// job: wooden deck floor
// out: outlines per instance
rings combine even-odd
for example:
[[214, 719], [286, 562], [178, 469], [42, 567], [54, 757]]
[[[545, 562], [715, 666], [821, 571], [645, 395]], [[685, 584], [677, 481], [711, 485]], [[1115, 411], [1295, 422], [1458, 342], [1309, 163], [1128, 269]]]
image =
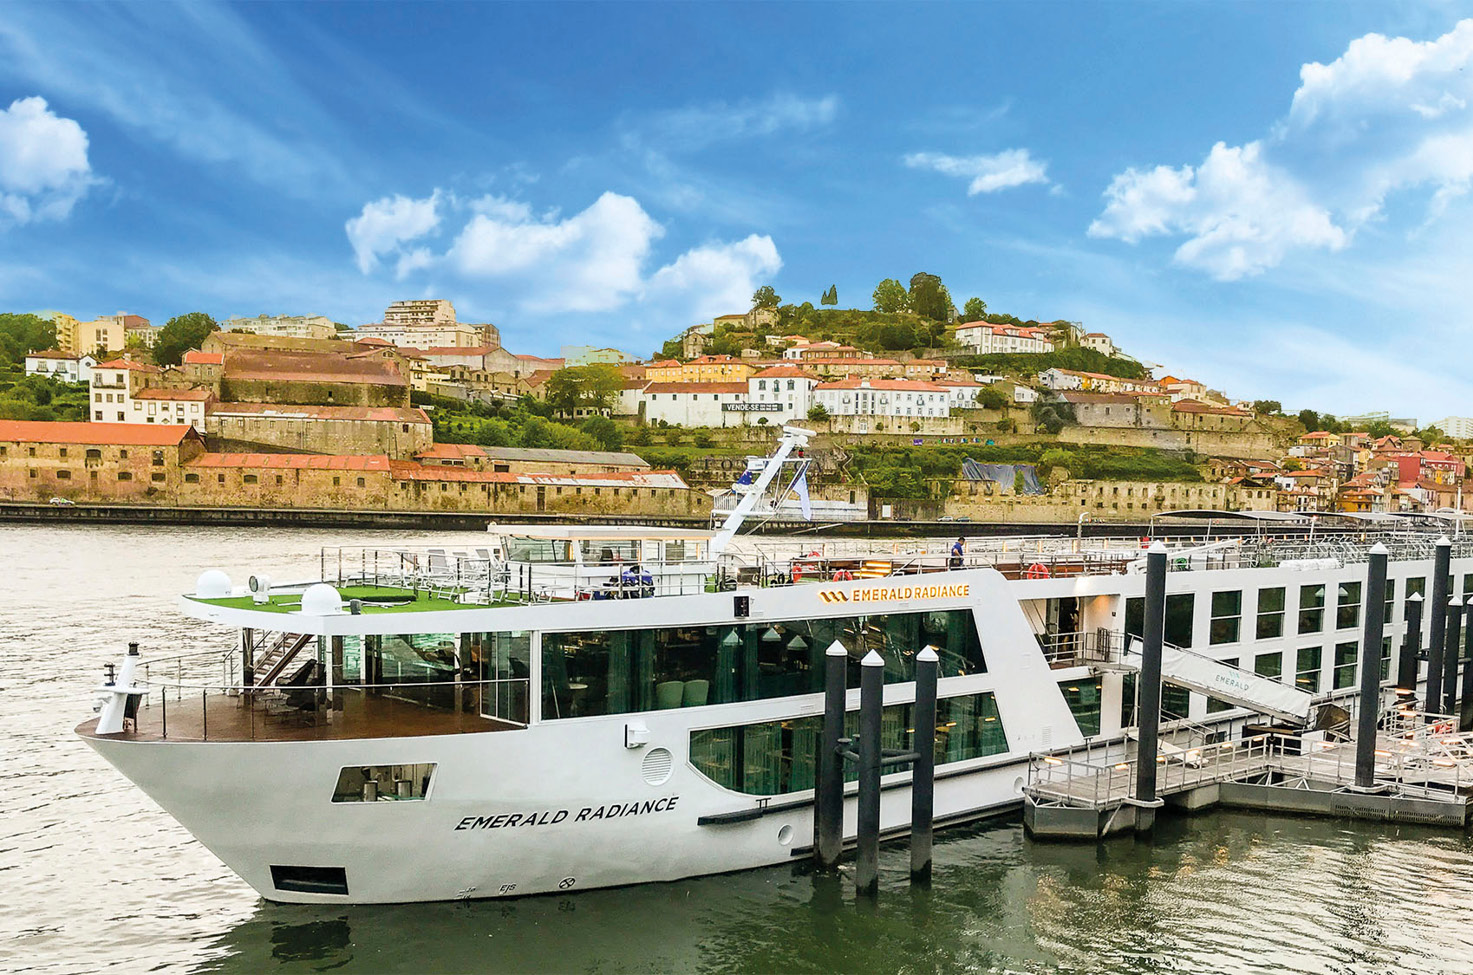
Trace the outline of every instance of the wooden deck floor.
[[[258, 700], [249, 705], [247, 697], [219, 694], [195, 695], [186, 690], [178, 700], [170, 690], [167, 701], [157, 701], [139, 711], [136, 731], [106, 737], [145, 741], [291, 741], [431, 736], [519, 730], [523, 725], [481, 717], [475, 710], [474, 695], [468, 695], [467, 708], [435, 707], [397, 697], [344, 689], [341, 695], [342, 711], [301, 711]], [[96, 720], [88, 720], [77, 731], [89, 735]]]

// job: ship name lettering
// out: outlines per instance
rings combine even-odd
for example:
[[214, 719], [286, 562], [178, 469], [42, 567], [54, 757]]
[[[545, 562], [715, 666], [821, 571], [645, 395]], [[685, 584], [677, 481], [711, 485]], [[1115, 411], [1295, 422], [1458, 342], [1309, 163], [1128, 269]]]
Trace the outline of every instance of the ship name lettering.
[[967, 598], [970, 594], [970, 585], [965, 583], [959, 584], [941, 584], [894, 586], [878, 586], [862, 587], [854, 590], [851, 597], [852, 601], [892, 601], [912, 599], [953, 598]]
[[657, 799], [613, 802], [595, 807], [583, 807], [574, 814], [572, 810], [565, 809], [520, 813], [505, 813], [487, 816], [466, 816], [453, 828], [458, 831], [512, 828], [516, 827], [556, 825], [572, 817], [573, 822], [578, 823], [673, 811], [680, 796], [668, 796]]
[[558, 810], [544, 810], [539, 812], [502, 814], [478, 817], [472, 816], [463, 818], [453, 829], [457, 830], [480, 829], [498, 829], [519, 826], [532, 826], [555, 825], [568, 818], [570, 811], [565, 809]]
[[617, 802], [597, 807], [586, 807], [580, 810], [573, 822], [589, 822], [602, 819], [610, 819], [628, 816], [670, 811], [674, 809], [680, 797], [672, 796], [659, 799], [629, 802]]

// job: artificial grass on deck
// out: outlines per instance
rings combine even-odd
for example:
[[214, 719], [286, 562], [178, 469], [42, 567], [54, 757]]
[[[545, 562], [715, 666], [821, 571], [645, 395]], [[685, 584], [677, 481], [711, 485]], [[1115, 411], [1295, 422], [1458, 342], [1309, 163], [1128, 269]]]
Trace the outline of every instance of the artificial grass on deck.
[[[502, 603], [460, 603], [420, 591], [413, 601], [388, 605], [373, 605], [365, 603], [363, 607], [364, 615], [488, 608]], [[265, 604], [256, 604], [251, 596], [235, 596], [217, 599], [200, 599], [196, 601], [226, 608], [244, 609], [285, 614], [300, 611], [301, 592], [273, 594]], [[409, 595], [411, 590], [392, 587], [359, 586], [338, 587], [345, 605], [351, 599], [367, 599]]]

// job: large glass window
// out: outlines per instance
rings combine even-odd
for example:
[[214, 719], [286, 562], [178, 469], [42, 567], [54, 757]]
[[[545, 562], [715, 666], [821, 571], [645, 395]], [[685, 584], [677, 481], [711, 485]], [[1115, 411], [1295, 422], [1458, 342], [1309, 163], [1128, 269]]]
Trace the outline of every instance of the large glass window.
[[[1206, 709], [1208, 714], [1217, 713], [1232, 709], [1235, 705], [1208, 695]], [[1223, 659], [1222, 663], [1234, 668], [1238, 667], [1239, 661], [1237, 658]]]
[[1211, 618], [1209, 636], [1209, 642], [1213, 645], [1238, 642], [1240, 635], [1242, 600], [1242, 591], [1213, 592], [1211, 603]]
[[421, 800], [425, 798], [436, 767], [434, 763], [423, 764], [354, 766], [341, 768], [332, 799], [334, 803]]
[[1319, 691], [1322, 662], [1322, 647], [1310, 647], [1298, 649], [1297, 655], [1295, 683], [1298, 688], [1312, 693]]
[[1406, 594], [1409, 599], [1413, 594], [1422, 595], [1425, 599], [1426, 585], [1426, 577], [1408, 578], [1406, 585]]
[[1300, 634], [1321, 632], [1323, 628], [1323, 621], [1325, 601], [1325, 586], [1321, 584], [1300, 586], [1298, 630]]
[[1170, 683], [1163, 683], [1161, 690], [1161, 702], [1162, 720], [1172, 720], [1189, 717], [1191, 692], [1186, 689]]
[[1337, 602], [1336, 625], [1337, 629], [1353, 628], [1359, 625], [1362, 596], [1362, 584], [1358, 582], [1346, 582], [1340, 584], [1337, 591]]
[[1336, 644], [1334, 653], [1333, 688], [1338, 689], [1354, 687], [1356, 682], [1356, 667], [1358, 652], [1358, 642], [1353, 641]]
[[[1164, 616], [1164, 642], [1169, 645], [1186, 648], [1192, 646], [1192, 634], [1194, 603], [1194, 593], [1167, 595]], [[1144, 597], [1132, 597], [1127, 599], [1126, 612], [1126, 634], [1143, 638], [1144, 628]]]
[[1060, 683], [1060, 688], [1066, 701], [1078, 724], [1080, 733], [1086, 736], [1098, 735], [1101, 727], [1101, 683], [1098, 678]]
[[1396, 582], [1392, 579], [1386, 580], [1385, 597], [1382, 620], [1383, 626], [1389, 627], [1397, 621], [1394, 614]]
[[1280, 650], [1271, 653], [1261, 654], [1255, 658], [1254, 667], [1255, 673], [1261, 676], [1276, 679], [1281, 679], [1283, 671], [1283, 654]]
[[931, 612], [731, 625], [543, 634], [543, 719], [550, 719], [633, 712], [774, 698], [822, 691], [825, 650], [837, 639], [849, 652], [848, 686], [859, 686], [860, 660], [872, 649], [884, 657], [886, 683], [914, 681], [914, 654], [928, 645], [938, 649], [941, 677], [953, 677], [986, 672], [985, 663], [970, 610]]
[[[697, 770], [724, 788], [753, 795], [776, 795], [815, 788], [819, 741], [822, 733], [822, 715], [778, 721], [693, 731], [690, 740], [690, 760]], [[1006, 736], [991, 693], [938, 699], [935, 761], [938, 766], [1008, 751]], [[883, 748], [907, 750], [913, 747], [913, 704], [900, 704], [884, 708], [881, 729]], [[858, 735], [858, 711], [846, 714], [846, 735]], [[845, 763], [846, 779], [854, 780], [859, 772], [853, 763]], [[903, 771], [905, 766], [891, 766], [886, 771]]]
[[1258, 595], [1256, 638], [1261, 640], [1281, 638], [1284, 632], [1285, 591], [1283, 587], [1260, 589]]

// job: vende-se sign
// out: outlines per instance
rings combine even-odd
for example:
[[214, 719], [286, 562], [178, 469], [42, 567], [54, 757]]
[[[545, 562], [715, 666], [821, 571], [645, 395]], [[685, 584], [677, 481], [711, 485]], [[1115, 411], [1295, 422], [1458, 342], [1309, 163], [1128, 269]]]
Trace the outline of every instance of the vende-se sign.
[[781, 403], [762, 403], [726, 403], [721, 405], [724, 411], [752, 412], [780, 412], [784, 409]]

